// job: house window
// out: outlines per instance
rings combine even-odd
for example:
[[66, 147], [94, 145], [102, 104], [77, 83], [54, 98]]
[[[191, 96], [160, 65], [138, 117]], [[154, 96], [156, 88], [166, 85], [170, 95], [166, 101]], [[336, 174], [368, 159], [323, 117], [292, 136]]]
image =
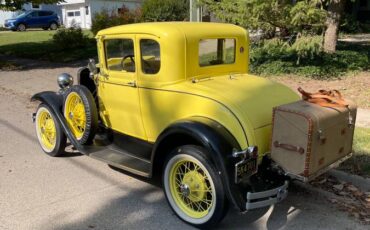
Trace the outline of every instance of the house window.
[[67, 12], [67, 16], [69, 17], [73, 17], [74, 16], [74, 12]]
[[85, 14], [88, 15], [89, 15], [89, 6], [85, 6]]
[[75, 15], [74, 13], [75, 16], [80, 16], [80, 11], [75, 11]]
[[161, 64], [160, 50], [160, 46], [158, 42], [154, 40], [148, 39], [143, 39], [140, 41], [141, 59], [141, 64], [142, 72], [146, 74], [155, 74], [159, 72]]
[[225, 64], [231, 64], [235, 62], [235, 39], [228, 39], [220, 38], [218, 39], [206, 39], [200, 40], [199, 47], [199, 64], [201, 67], [205, 66], [209, 66]]
[[39, 4], [31, 3], [31, 8], [34, 9], [40, 9], [40, 5]]

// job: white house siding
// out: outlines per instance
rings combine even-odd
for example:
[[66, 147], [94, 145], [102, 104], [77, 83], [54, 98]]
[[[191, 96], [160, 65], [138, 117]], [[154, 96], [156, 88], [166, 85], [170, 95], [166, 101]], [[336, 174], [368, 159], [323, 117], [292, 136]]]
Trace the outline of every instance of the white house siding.
[[[140, 6], [142, 1], [138, 0], [66, 0], [65, 2], [59, 3], [62, 9], [62, 18], [65, 26], [69, 27], [73, 25], [72, 21], [78, 22], [76, 24], [82, 28], [91, 29], [92, 18], [95, 14], [103, 10], [114, 11], [118, 12], [118, 8], [121, 8], [123, 4], [130, 9], [135, 9]], [[70, 12], [70, 15], [77, 11], [79, 11], [80, 16], [76, 17], [77, 16], [68, 16], [68, 12]], [[86, 9], [86, 8], [88, 6], [88, 15]]]

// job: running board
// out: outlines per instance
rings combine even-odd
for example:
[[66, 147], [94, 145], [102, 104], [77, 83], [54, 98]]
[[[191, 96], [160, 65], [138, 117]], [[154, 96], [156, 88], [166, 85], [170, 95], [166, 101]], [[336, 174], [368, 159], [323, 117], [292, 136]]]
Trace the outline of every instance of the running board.
[[139, 175], [146, 177], [150, 177], [151, 164], [150, 161], [136, 157], [129, 153], [123, 150], [119, 149], [113, 143], [111, 145], [100, 148], [96, 151], [91, 151], [88, 156], [104, 162], [108, 164]]

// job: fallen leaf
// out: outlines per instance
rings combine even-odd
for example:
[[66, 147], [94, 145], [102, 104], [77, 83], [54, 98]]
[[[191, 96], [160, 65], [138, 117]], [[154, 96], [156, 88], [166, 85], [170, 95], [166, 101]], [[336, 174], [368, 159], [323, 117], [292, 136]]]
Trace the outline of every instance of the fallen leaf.
[[333, 188], [340, 191], [343, 190], [343, 186], [344, 188], [343, 184], [336, 184], [338, 185], [333, 185]]
[[350, 185], [346, 188], [352, 192], [355, 192], [359, 190], [355, 187], [356, 186]]

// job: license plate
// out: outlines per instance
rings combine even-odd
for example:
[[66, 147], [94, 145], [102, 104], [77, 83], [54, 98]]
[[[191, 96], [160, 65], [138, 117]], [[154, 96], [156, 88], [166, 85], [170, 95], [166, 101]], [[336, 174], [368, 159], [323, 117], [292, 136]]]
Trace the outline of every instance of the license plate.
[[246, 160], [241, 161], [236, 164], [235, 165], [235, 182], [238, 183], [241, 178], [245, 176], [249, 176], [254, 174], [257, 170], [257, 159], [255, 158], [251, 158]]

